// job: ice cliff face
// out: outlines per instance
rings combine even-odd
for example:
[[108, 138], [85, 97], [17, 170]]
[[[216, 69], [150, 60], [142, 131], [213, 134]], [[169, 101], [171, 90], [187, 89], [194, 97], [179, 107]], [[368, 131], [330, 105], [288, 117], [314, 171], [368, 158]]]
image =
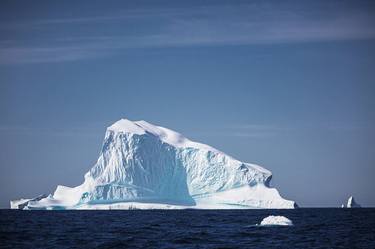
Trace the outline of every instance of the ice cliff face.
[[107, 128], [101, 153], [97, 162], [85, 176], [84, 184], [74, 188], [59, 186], [53, 195], [40, 200], [29, 200], [25, 208], [43, 208], [50, 209], [73, 208], [160, 208], [293, 208], [297, 205], [292, 201], [284, 200], [275, 188], [270, 188], [269, 183], [272, 176], [271, 172], [257, 165], [241, 162], [207, 145], [194, 142], [171, 130], [141, 121], [134, 122], [123, 119]]

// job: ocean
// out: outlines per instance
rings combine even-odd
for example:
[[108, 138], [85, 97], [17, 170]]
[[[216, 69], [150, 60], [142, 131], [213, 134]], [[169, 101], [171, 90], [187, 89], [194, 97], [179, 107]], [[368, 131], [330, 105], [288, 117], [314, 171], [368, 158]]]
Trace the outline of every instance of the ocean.
[[[375, 248], [375, 208], [350, 209], [328, 208], [300, 208], [293, 210], [170, 210], [86, 211], [38, 211], [0, 210], [0, 248]], [[261, 220], [270, 215], [282, 215], [292, 220], [294, 226], [256, 226]]]

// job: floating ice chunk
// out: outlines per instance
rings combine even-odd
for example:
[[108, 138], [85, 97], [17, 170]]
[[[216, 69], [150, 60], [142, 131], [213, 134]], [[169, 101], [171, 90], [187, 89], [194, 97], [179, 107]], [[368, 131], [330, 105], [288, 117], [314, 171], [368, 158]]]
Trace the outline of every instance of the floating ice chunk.
[[284, 216], [274, 216], [272, 215], [265, 218], [261, 221], [260, 226], [291, 226], [293, 225], [292, 221]]
[[353, 196], [350, 196], [348, 200], [347, 205], [346, 207], [349, 208], [360, 208], [361, 206], [355, 201]]

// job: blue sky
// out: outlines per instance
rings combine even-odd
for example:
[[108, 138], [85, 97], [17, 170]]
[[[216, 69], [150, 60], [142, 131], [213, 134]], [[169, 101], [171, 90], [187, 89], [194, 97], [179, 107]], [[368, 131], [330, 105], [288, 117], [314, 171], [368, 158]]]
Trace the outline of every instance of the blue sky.
[[302, 206], [338, 206], [353, 194], [362, 205], [375, 206], [375, 198], [372, 192], [375, 187], [375, 131], [374, 99], [375, 87], [375, 4], [370, 1], [192, 1], [187, 2], [157, 1], [138, 1], [134, 3], [123, 1], [28, 1], [0, 1], [0, 207], [7, 207], [10, 199], [33, 196], [53, 192], [57, 184], [72, 186], [81, 184], [84, 174], [97, 160], [106, 127], [123, 117], [133, 120], [141, 119], [179, 131], [191, 139], [209, 144], [241, 160], [260, 164], [274, 173], [273, 183], [284, 197], [295, 200]]

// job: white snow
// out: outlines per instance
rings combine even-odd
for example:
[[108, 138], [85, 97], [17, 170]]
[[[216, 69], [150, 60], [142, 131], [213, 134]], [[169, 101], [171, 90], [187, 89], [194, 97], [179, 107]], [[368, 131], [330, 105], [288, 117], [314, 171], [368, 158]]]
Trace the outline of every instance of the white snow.
[[106, 129], [112, 131], [119, 133], [125, 133], [141, 135], [147, 133], [153, 134], [155, 136], [159, 137], [160, 140], [176, 147], [187, 148], [193, 148], [210, 150], [219, 152], [218, 150], [212, 147], [205, 144], [194, 142], [188, 139], [179, 133], [169, 129], [160, 126], [156, 126], [147, 122], [143, 120], [137, 121], [132, 121], [125, 119], [121, 119]]
[[145, 130], [135, 122], [125, 119], [121, 119], [106, 129], [116, 132], [123, 132], [136, 134], [141, 135], [145, 133]]
[[291, 226], [293, 225], [292, 221], [284, 216], [274, 216], [272, 215], [265, 218], [261, 221], [260, 226]]
[[118, 208], [122, 209], [137, 208], [205, 208], [209, 209], [242, 208], [293, 208], [297, 205], [293, 202], [282, 198], [277, 190], [268, 186], [272, 176], [271, 172], [260, 166], [239, 161], [212, 147], [207, 145], [191, 141], [175, 131], [148, 123], [144, 121], [133, 121], [122, 119], [107, 128], [101, 152], [98, 161], [85, 175], [84, 183], [74, 188], [62, 186], [58, 186], [54, 194], [42, 199], [28, 201], [27, 209], [77, 209]]

